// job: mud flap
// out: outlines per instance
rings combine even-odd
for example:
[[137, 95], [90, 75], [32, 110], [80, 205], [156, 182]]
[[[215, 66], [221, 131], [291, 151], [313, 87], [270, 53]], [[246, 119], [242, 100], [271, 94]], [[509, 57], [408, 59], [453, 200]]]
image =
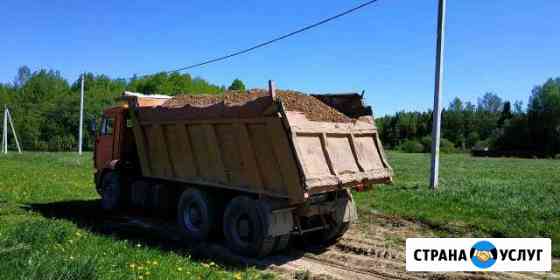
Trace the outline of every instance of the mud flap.
[[293, 216], [292, 209], [281, 209], [272, 211], [269, 215], [269, 220], [270, 222], [268, 232], [269, 236], [278, 236], [288, 234], [291, 232], [294, 226]]
[[336, 204], [336, 208], [334, 214], [337, 223], [348, 222], [352, 223], [358, 219], [357, 211], [352, 197], [350, 193], [348, 197], [341, 198], [337, 200]]

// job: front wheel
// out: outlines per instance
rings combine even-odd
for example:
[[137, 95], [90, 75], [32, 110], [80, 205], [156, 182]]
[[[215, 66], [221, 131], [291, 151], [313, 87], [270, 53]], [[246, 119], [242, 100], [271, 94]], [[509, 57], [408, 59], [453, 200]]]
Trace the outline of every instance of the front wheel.
[[122, 198], [122, 193], [120, 181], [120, 177], [118, 172], [112, 171], [103, 175], [99, 192], [102, 198], [101, 201], [101, 206], [103, 210], [109, 211], [113, 211], [117, 209], [120, 205]]

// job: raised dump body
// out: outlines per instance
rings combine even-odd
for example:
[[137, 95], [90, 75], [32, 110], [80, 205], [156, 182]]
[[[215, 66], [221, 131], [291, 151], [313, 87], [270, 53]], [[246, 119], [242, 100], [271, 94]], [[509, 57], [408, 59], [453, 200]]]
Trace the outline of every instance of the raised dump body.
[[[336, 190], [337, 188], [390, 181], [391, 170], [384, 157], [373, 120], [369, 117], [347, 121], [343, 118], [338, 122], [310, 121], [303, 112], [287, 110], [281, 96], [274, 101], [271, 97], [262, 93], [248, 98], [238, 103], [229, 104], [219, 101], [199, 106], [193, 106], [187, 103], [182, 106], [154, 106], [136, 107], [137, 125], [133, 128], [143, 175], [156, 178], [167, 179], [244, 191], [281, 198], [287, 198], [292, 202], [303, 202], [306, 191], [308, 195]], [[205, 115], [198, 114], [205, 109]]]
[[292, 235], [303, 236], [308, 242], [329, 243], [339, 238], [358, 217], [350, 190], [378, 183], [390, 183], [392, 171], [385, 158], [372, 116], [362, 116], [354, 120], [313, 97], [294, 92], [270, 90], [268, 91], [228, 92], [223, 95], [199, 96], [151, 96], [126, 92], [122, 95], [127, 104], [105, 110], [101, 130], [96, 140], [95, 158], [97, 190], [102, 197], [102, 207], [111, 210], [120, 207], [141, 207], [159, 210], [174, 210], [179, 226], [186, 237], [197, 240], [207, 239], [213, 231], [221, 231], [231, 249], [244, 255], [261, 256], [286, 248]]

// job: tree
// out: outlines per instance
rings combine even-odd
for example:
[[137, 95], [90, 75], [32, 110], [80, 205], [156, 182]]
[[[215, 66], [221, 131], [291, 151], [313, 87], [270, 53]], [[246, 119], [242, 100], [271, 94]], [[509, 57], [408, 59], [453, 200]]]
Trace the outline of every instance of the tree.
[[552, 156], [560, 152], [560, 78], [554, 79], [550, 79], [541, 86], [535, 87], [529, 100], [528, 111], [528, 124], [532, 143], [535, 150], [541, 152], [545, 155]]
[[21, 66], [18, 70], [18, 72], [16, 77], [14, 80], [14, 86], [17, 88], [24, 86], [31, 76], [31, 71], [29, 67], [25, 66]]
[[511, 103], [508, 101], [504, 103], [503, 108], [500, 114], [500, 117], [498, 121], [498, 128], [502, 128], [503, 127], [505, 122], [513, 117], [513, 115], [511, 111]]
[[[0, 84], [0, 109], [5, 104], [9, 104], [14, 120], [14, 126], [17, 128], [24, 150], [72, 150], [76, 149], [77, 139], [81, 80], [79, 78], [70, 84], [55, 70], [42, 69], [32, 72], [27, 66], [23, 66], [18, 69], [17, 74], [12, 84]], [[85, 73], [85, 124], [98, 119], [104, 109], [115, 104], [122, 93], [125, 89], [146, 93], [176, 94], [181, 93], [219, 93], [225, 89], [220, 86], [211, 84], [202, 78], [192, 79], [189, 74], [171, 73], [173, 74], [162, 73], [148, 76], [134, 77], [128, 81], [124, 79], [113, 79], [106, 75], [98, 75], [91, 73]], [[84, 148], [92, 148], [94, 136], [86, 129]]]
[[245, 87], [244, 83], [239, 79], [234, 79], [232, 83], [228, 88], [228, 90], [232, 90], [245, 91], [246, 88]]
[[503, 102], [501, 98], [497, 95], [496, 94], [491, 92], [486, 92], [483, 97], [478, 100], [478, 110], [481, 111], [493, 113], [498, 113], [503, 106]]

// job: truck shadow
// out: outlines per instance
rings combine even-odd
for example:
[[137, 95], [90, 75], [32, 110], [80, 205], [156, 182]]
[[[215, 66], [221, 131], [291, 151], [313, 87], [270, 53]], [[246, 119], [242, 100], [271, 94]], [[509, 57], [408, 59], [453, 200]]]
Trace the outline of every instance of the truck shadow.
[[164, 251], [172, 251], [180, 255], [188, 255], [197, 260], [210, 260], [223, 266], [233, 268], [243, 268], [251, 266], [260, 269], [266, 269], [272, 266], [278, 266], [303, 257], [306, 252], [320, 253], [325, 248], [312, 248], [300, 249], [292, 247], [285, 251], [260, 259], [241, 256], [230, 251], [223, 243], [223, 238], [217, 235], [208, 242], [191, 242], [182, 238], [173, 218], [162, 219], [141, 211], [130, 211], [111, 214], [105, 214], [101, 208], [99, 200], [75, 200], [38, 204], [30, 204], [23, 206], [24, 210], [35, 212], [49, 219], [63, 219], [73, 222], [80, 228], [95, 234], [108, 236], [120, 240], [126, 240], [135, 244], [140, 243], [144, 245]]

